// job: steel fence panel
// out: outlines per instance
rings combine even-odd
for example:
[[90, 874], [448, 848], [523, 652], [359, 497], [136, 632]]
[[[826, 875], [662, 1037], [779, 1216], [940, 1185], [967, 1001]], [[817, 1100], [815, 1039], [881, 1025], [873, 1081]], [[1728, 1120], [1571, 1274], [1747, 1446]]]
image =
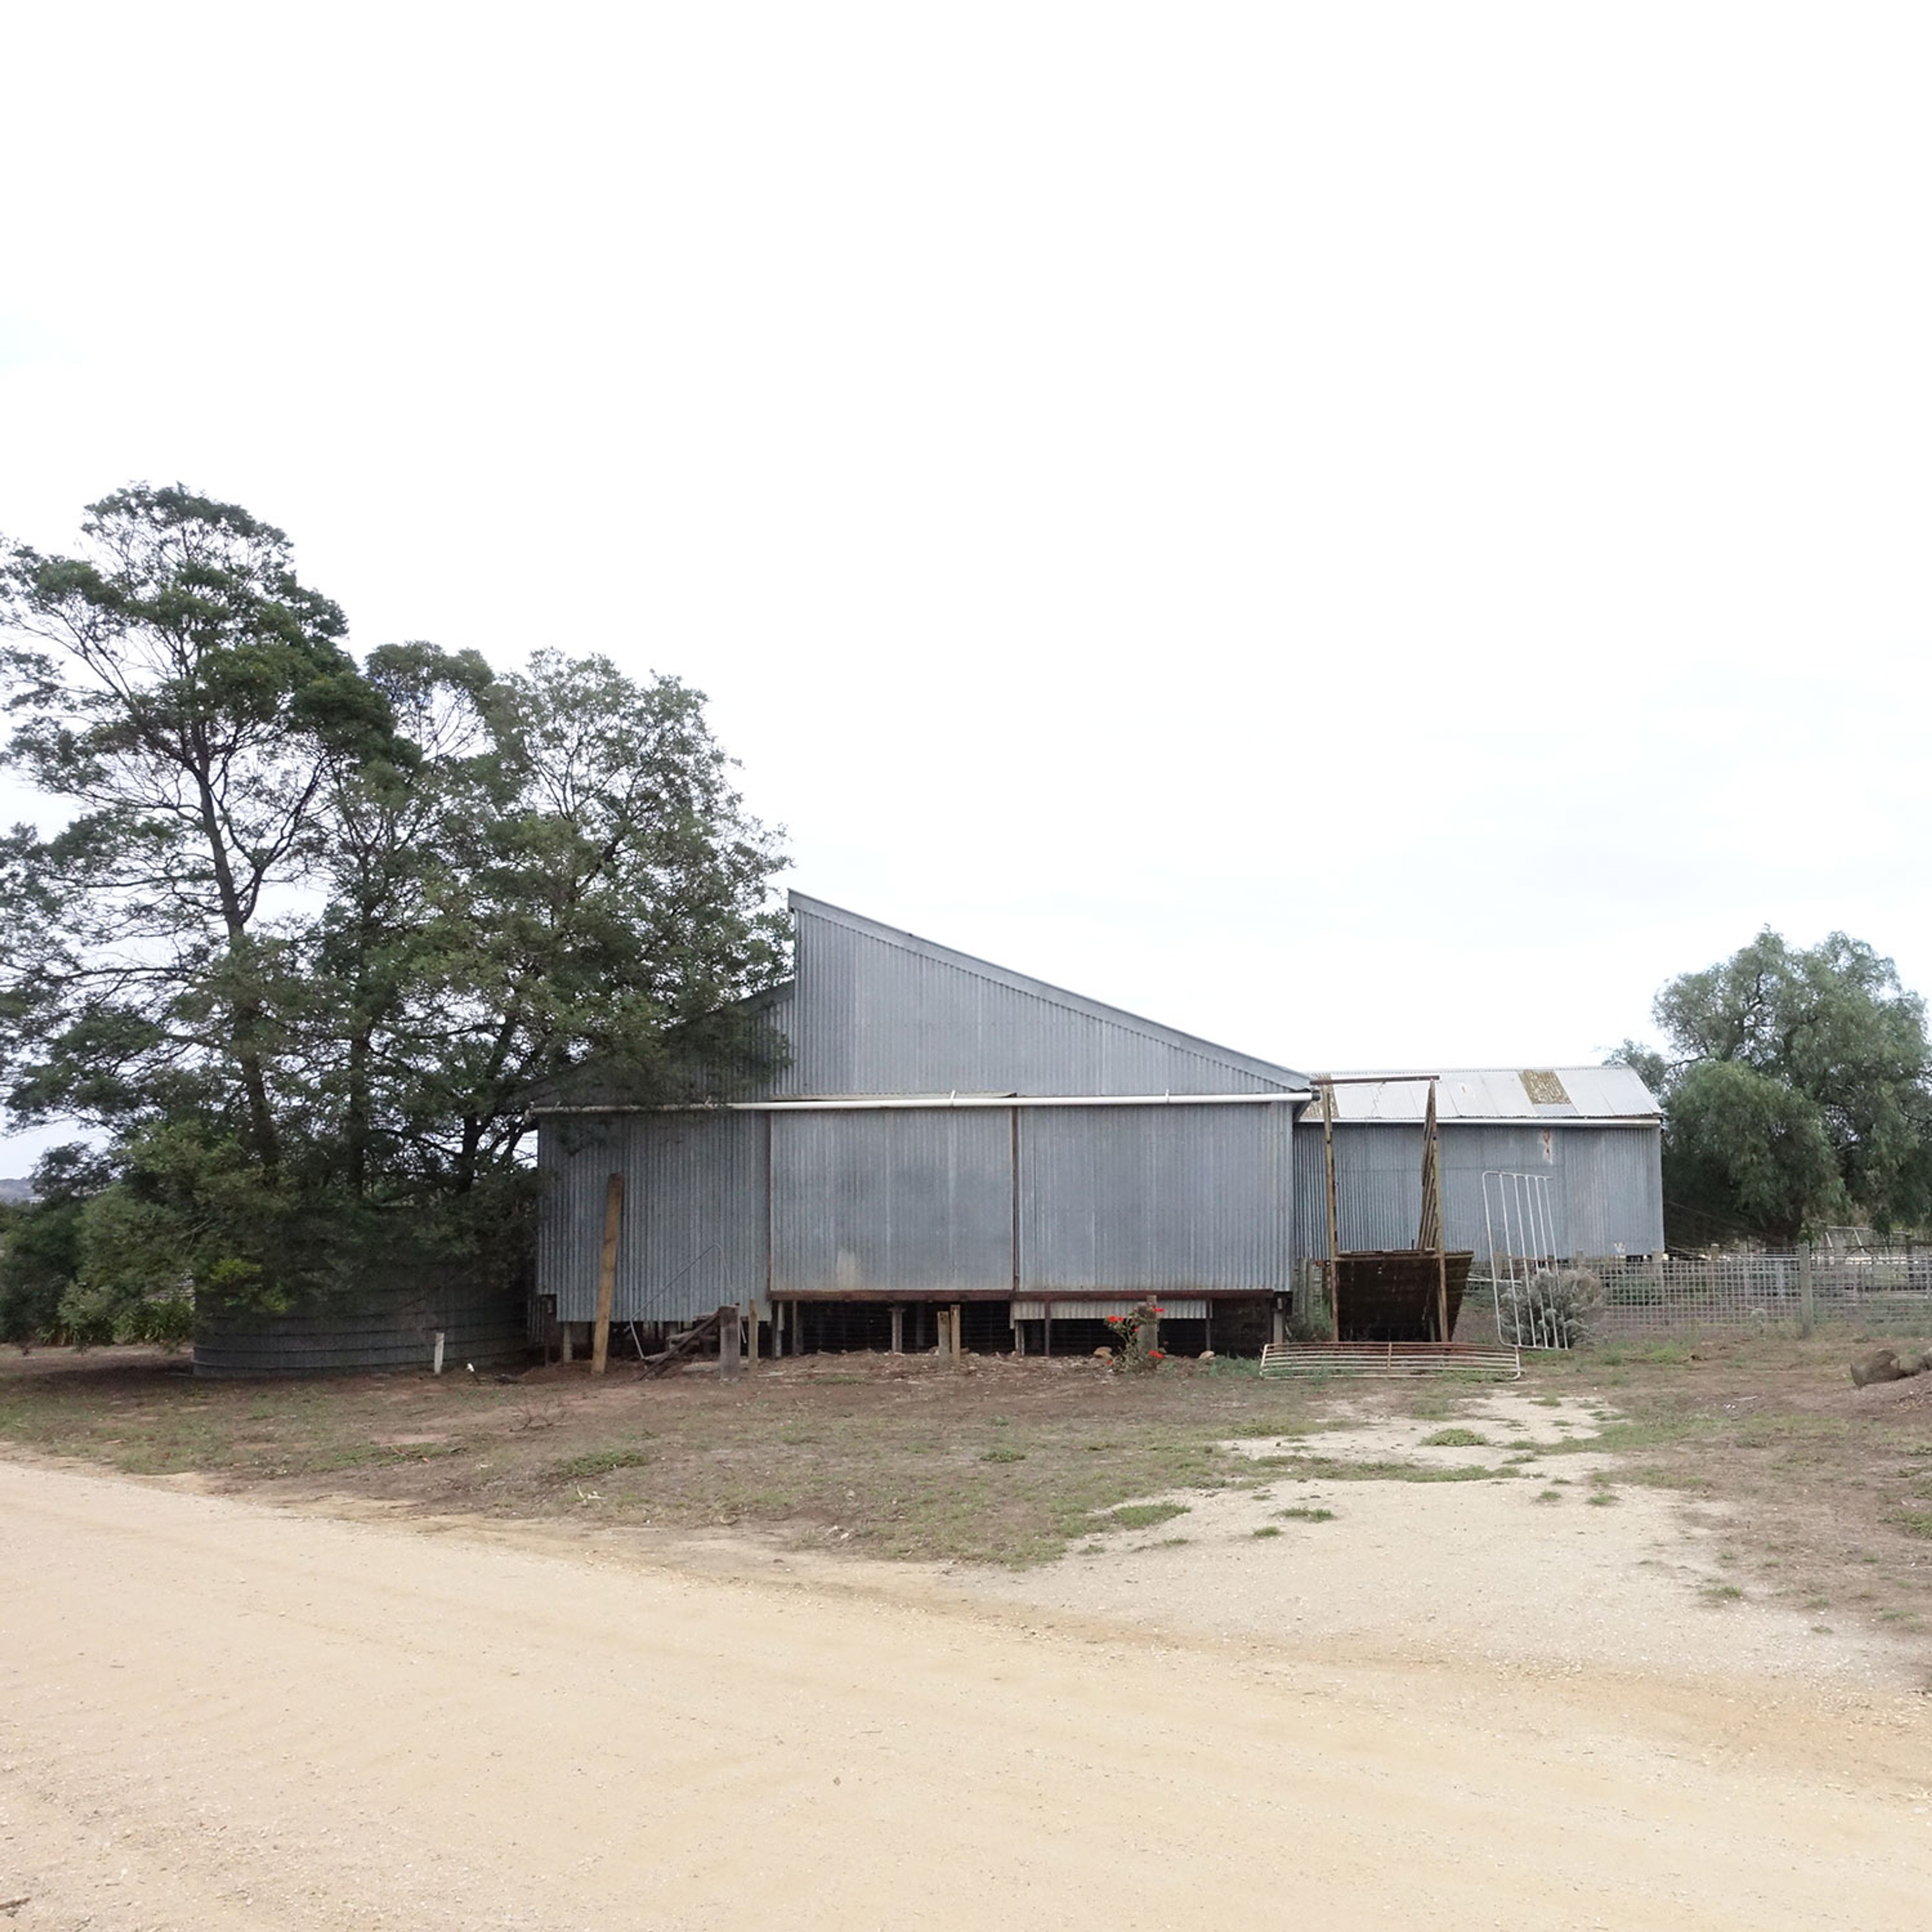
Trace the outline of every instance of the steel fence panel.
[[[1820, 1328], [1883, 1334], [1932, 1334], [1932, 1250], [1913, 1247], [1886, 1251], [1717, 1254], [1639, 1259], [1610, 1256], [1577, 1264], [1598, 1285], [1584, 1320], [1588, 1337], [1596, 1342], [1696, 1332], [1802, 1334]], [[1469, 1301], [1506, 1300], [1509, 1282], [1471, 1279]]]

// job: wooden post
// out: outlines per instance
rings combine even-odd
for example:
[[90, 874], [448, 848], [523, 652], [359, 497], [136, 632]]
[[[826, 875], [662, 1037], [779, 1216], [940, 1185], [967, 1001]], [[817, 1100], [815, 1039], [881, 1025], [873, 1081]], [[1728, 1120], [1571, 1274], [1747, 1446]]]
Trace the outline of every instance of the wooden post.
[[719, 1344], [719, 1370], [722, 1379], [734, 1379], [740, 1375], [741, 1363], [740, 1336], [741, 1310], [736, 1304], [722, 1306], [718, 1311]]
[[1330, 1306], [1330, 1341], [1340, 1342], [1339, 1246], [1339, 1222], [1333, 1130], [1335, 1095], [1332, 1082], [1325, 1080], [1317, 1082], [1322, 1102], [1325, 1178], [1327, 1230], [1328, 1245], [1327, 1282]]
[[1813, 1334], [1815, 1322], [1814, 1281], [1812, 1246], [1808, 1242], [1798, 1244], [1801, 1334], [1808, 1337]]
[[1430, 1164], [1434, 1218], [1434, 1245], [1437, 1268], [1437, 1305], [1438, 1340], [1445, 1346], [1450, 1341], [1448, 1308], [1445, 1239], [1446, 1206], [1443, 1194], [1438, 1118], [1437, 1109], [1437, 1082], [1432, 1078], [1429, 1084], [1426, 1108], [1427, 1158]]
[[896, 1355], [904, 1353], [904, 1307], [902, 1304], [892, 1304], [890, 1312], [890, 1352]]
[[592, 1346], [592, 1373], [602, 1376], [607, 1370], [610, 1327], [614, 1301], [620, 1232], [626, 1183], [622, 1173], [613, 1173], [609, 1178]]
[[566, 1364], [574, 1360], [574, 1341], [575, 1323], [569, 1322], [564, 1322], [559, 1324], [560, 1338], [560, 1360]]
[[746, 1304], [747, 1316], [747, 1339], [749, 1364], [754, 1367], [760, 1358], [760, 1305], [755, 1298]]
[[951, 1324], [952, 1336], [951, 1353], [953, 1361], [956, 1366], [963, 1354], [963, 1327], [961, 1304], [952, 1304], [951, 1312]]

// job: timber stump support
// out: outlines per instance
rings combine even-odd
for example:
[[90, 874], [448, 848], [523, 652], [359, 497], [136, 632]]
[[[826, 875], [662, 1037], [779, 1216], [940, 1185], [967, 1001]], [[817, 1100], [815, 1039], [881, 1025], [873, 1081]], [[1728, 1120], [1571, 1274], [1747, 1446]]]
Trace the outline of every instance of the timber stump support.
[[606, 1373], [625, 1186], [624, 1174], [617, 1172], [609, 1177], [592, 1343], [592, 1373], [600, 1376]]

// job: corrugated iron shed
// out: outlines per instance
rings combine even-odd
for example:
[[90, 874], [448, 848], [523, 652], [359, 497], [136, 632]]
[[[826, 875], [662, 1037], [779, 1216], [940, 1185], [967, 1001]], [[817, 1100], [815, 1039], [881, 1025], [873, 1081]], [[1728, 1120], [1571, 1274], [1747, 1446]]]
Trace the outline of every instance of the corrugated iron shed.
[[[975, 1298], [1053, 1310], [1154, 1293], [1174, 1304], [1287, 1294], [1298, 1257], [1325, 1253], [1319, 1131], [1304, 1112], [1307, 1077], [795, 892], [796, 976], [763, 1003], [792, 1057], [767, 1086], [715, 1108], [633, 1109], [582, 1083], [572, 1103], [541, 1104], [540, 1162], [548, 1187], [540, 1229], [538, 1285], [567, 1322], [592, 1315], [608, 1178], [627, 1178], [615, 1306], [618, 1321], [684, 1322], [725, 1303]], [[1531, 1068], [1445, 1071], [1438, 1087], [1450, 1245], [1479, 1250], [1483, 1171], [1534, 1166], [1561, 1181], [1566, 1235], [1583, 1252], [1656, 1248], [1658, 1103], [1628, 1069]], [[1343, 1245], [1398, 1248], [1415, 1239], [1425, 1086], [1382, 1078], [1336, 1088]]]

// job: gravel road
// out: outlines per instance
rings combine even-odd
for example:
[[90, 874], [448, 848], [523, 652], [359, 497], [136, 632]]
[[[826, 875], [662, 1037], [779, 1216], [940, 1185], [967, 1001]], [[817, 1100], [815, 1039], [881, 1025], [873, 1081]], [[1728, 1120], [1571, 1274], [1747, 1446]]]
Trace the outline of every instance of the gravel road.
[[1369, 1660], [1347, 1642], [1122, 1622], [1095, 1607], [991, 1600], [933, 1576], [783, 1563], [756, 1550], [682, 1557], [675, 1546], [514, 1536], [291, 1513], [174, 1486], [0, 1462], [0, 1910], [21, 1932], [380, 1928], [588, 1932], [778, 1928], [1351, 1928], [1918, 1929], [1932, 1894], [1926, 1703], [1905, 1683], [1547, 1658], [1515, 1664], [1413, 1642]]

